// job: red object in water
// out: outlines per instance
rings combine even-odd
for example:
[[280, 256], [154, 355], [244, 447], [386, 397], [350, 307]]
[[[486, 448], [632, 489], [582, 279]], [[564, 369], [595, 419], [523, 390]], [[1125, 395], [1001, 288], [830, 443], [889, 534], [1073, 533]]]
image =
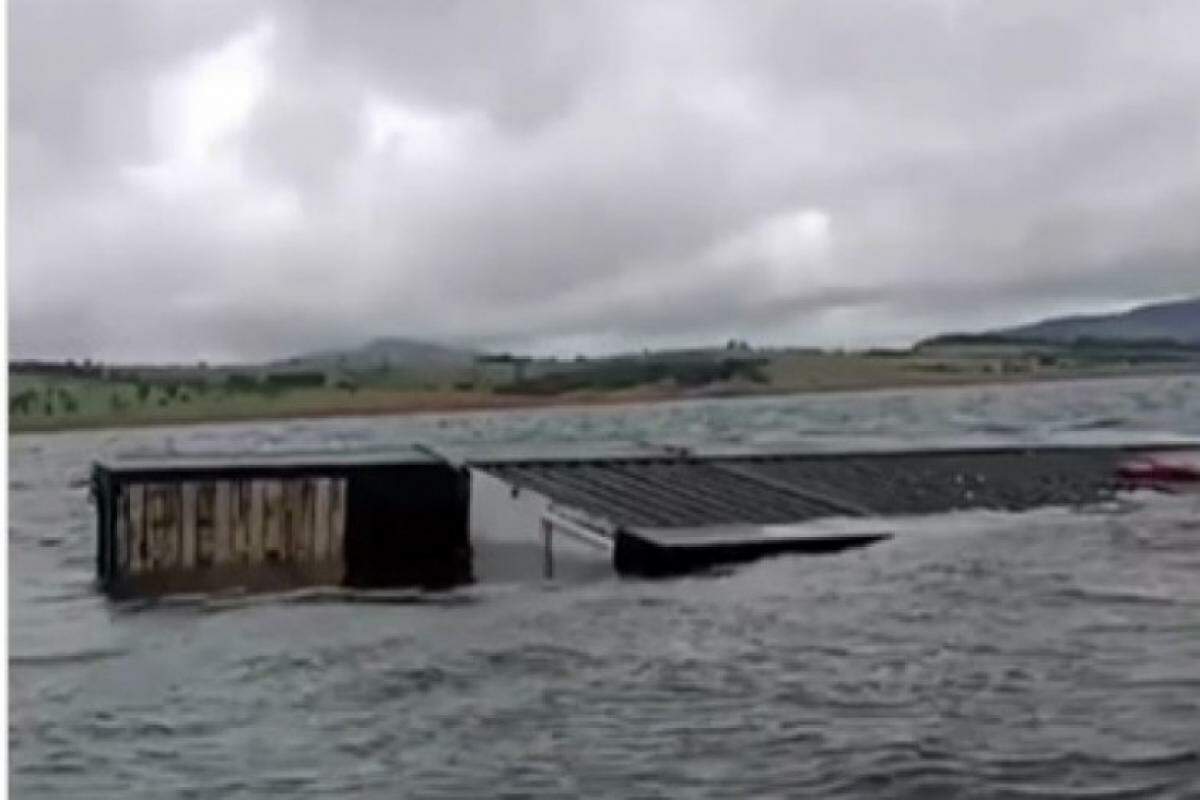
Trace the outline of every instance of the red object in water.
[[1117, 475], [1121, 478], [1139, 484], [1164, 484], [1200, 482], [1200, 462], [1181, 460], [1168, 461], [1162, 458], [1146, 457], [1140, 460], [1124, 464], [1118, 468]]

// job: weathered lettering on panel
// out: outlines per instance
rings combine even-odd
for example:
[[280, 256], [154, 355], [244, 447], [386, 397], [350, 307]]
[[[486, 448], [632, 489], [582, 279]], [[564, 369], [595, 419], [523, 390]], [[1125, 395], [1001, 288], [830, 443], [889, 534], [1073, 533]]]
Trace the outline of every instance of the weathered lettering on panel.
[[198, 480], [175, 483], [131, 483], [123, 486], [117, 497], [114, 538], [114, 559], [117, 575], [155, 581], [154, 586], [230, 586], [268, 573], [254, 573], [255, 569], [277, 569], [277, 582], [336, 582], [341, 581], [346, 508], [346, 479], [300, 477], [285, 479]]

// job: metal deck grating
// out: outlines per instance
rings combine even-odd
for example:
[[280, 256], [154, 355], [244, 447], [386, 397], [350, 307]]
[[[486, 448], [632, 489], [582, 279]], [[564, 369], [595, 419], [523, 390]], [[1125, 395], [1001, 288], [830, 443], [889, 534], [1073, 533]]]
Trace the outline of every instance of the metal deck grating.
[[794, 455], [700, 458], [692, 456], [616, 460], [514, 461], [474, 464], [513, 485], [540, 492], [555, 501], [604, 518], [619, 526], [682, 527], [740, 523], [762, 525], [804, 521], [834, 516], [863, 516], [934, 513], [970, 508], [1021, 510], [1048, 505], [1077, 505], [1105, 500], [1116, 489], [1115, 469], [1127, 454], [1117, 449], [1005, 450], [1001, 451]]
[[973, 508], [1017, 511], [1045, 505], [1075, 505], [1103, 500], [1116, 488], [1115, 471], [1125, 456], [1119, 452], [1054, 450], [979, 454], [896, 454], [870, 457], [749, 459], [738, 461], [753, 472], [787, 483], [846, 498], [877, 514], [919, 514]]
[[695, 462], [611, 462], [605, 463], [512, 465], [493, 466], [489, 471], [511, 484], [540, 492], [557, 501], [609, 519], [619, 524], [666, 527], [745, 522], [764, 524], [803, 520], [828, 515], [828, 509], [797, 494], [737, 474], [729, 473], [714, 465]]

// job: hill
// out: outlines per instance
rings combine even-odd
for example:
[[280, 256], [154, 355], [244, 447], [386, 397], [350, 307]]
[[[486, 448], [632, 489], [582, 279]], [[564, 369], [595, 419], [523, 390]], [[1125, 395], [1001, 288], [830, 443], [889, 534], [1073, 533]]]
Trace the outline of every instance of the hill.
[[993, 331], [993, 335], [1014, 339], [1043, 341], [1057, 343], [1069, 343], [1084, 339], [1133, 341], [1138, 340], [1173, 340], [1182, 344], [1200, 344], [1200, 296], [1191, 299], [1140, 306], [1125, 312], [1112, 314], [1079, 315], [1054, 318], [1028, 325]]
[[471, 350], [399, 337], [382, 337], [370, 341], [359, 347], [306, 354], [277, 362], [271, 366], [294, 368], [364, 370], [386, 368], [424, 369], [454, 369], [468, 367], [474, 363], [478, 354]]

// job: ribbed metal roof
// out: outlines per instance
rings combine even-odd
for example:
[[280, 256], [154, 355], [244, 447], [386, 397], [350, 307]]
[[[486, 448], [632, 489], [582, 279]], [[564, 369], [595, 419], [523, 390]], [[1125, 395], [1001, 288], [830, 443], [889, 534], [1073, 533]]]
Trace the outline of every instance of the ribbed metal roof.
[[1129, 456], [1117, 450], [1040, 450], [961, 453], [878, 454], [869, 456], [746, 459], [735, 462], [759, 476], [845, 498], [873, 514], [912, 514], [935, 513], [958, 509], [979, 508], [1016, 511], [1046, 505], [1074, 505], [1102, 500], [1116, 487], [1116, 467]]
[[509, 483], [543, 493], [557, 501], [623, 524], [657, 527], [690, 526], [746, 522], [762, 524], [790, 522], [850, 512], [804, 491], [802, 487], [779, 486], [729, 470], [719, 464], [687, 460], [665, 460], [657, 461], [627, 461], [502, 464], [488, 470]]
[[828, 517], [935, 513], [968, 508], [1020, 510], [1049, 505], [1075, 505], [1100, 501], [1110, 496], [1116, 487], [1115, 469], [1130, 454], [1122, 448], [1040, 449], [853, 454], [801, 454], [755, 457], [698, 458], [687, 456], [621, 460], [502, 462], [475, 465], [514, 485], [539, 492], [559, 503], [572, 506], [622, 526], [685, 527], [733, 523], [776, 524]]

